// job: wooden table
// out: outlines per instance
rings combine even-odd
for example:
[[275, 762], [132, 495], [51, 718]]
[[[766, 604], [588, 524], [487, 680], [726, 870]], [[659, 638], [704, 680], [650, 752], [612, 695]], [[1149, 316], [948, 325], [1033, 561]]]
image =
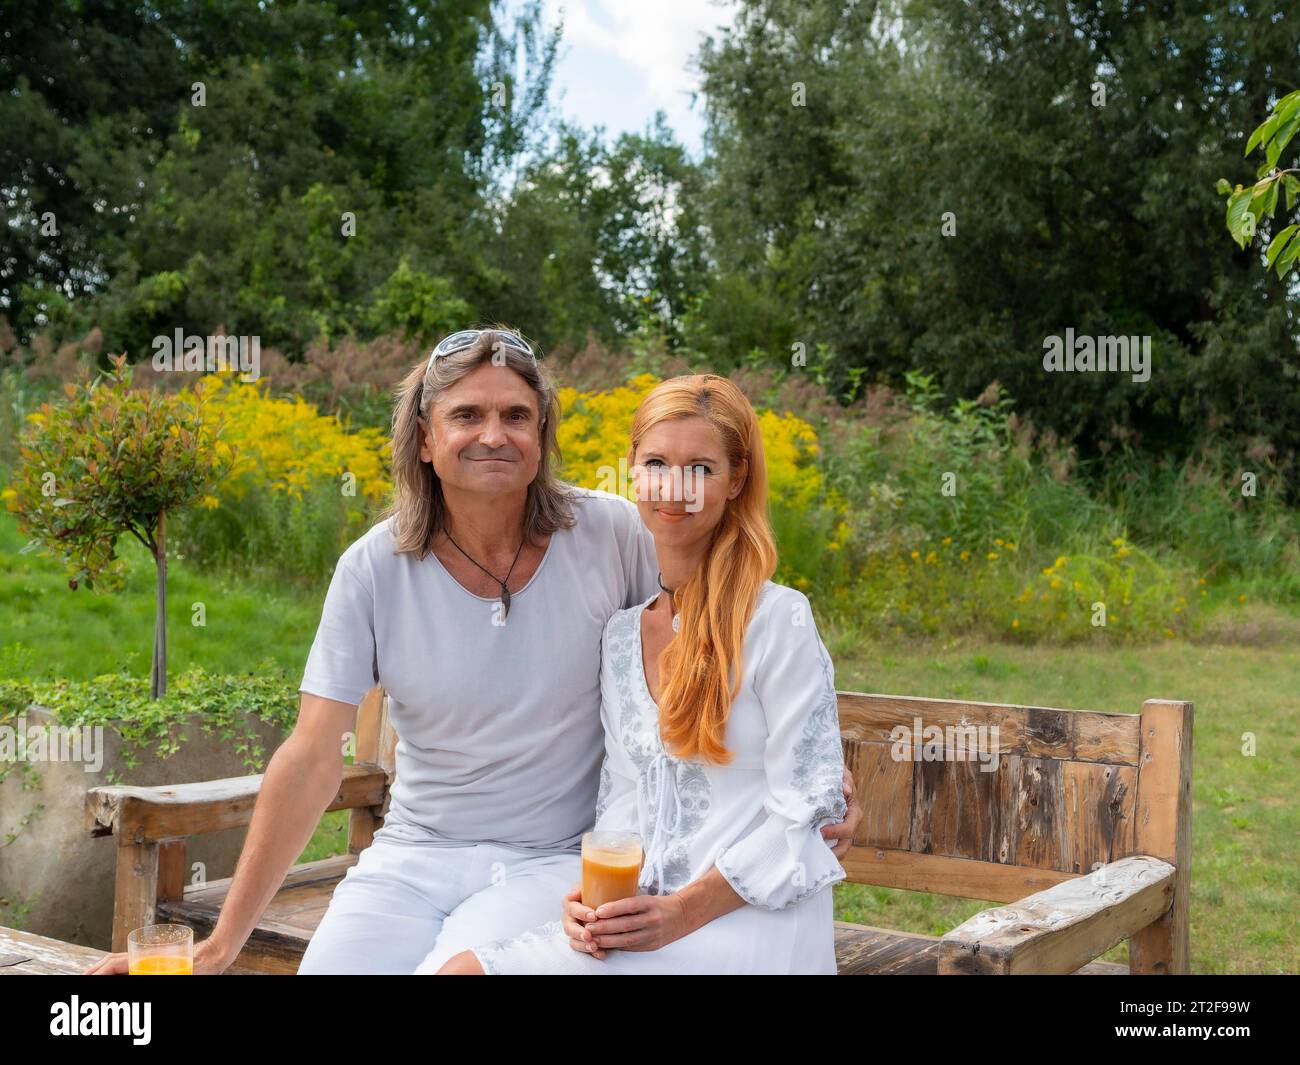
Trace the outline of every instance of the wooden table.
[[105, 956], [107, 952], [90, 947], [73, 944], [7, 927], [0, 926], [0, 975], [55, 975], [80, 974], [97, 961]]
[[[106, 956], [108, 952], [94, 948], [65, 942], [0, 925], [0, 975], [79, 975], [96, 962]], [[264, 975], [253, 970], [232, 966], [221, 975]]]

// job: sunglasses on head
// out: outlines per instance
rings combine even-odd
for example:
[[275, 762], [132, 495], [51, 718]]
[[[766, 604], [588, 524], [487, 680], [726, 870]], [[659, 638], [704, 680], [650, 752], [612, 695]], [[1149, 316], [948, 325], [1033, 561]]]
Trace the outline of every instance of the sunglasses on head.
[[467, 347], [485, 332], [495, 332], [500, 339], [500, 343], [526, 354], [536, 362], [536, 354], [529, 344], [516, 334], [501, 330], [492, 330], [472, 329], [455, 332], [443, 339], [433, 350], [426, 366], [426, 372], [437, 357], [449, 354]]

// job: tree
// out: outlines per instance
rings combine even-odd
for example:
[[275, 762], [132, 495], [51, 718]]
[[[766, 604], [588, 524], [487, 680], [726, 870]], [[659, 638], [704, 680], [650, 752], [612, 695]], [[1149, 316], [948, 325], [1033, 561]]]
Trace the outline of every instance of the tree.
[[166, 688], [166, 550], [165, 523], [168, 513], [195, 502], [228, 468], [231, 450], [216, 438], [219, 427], [204, 419], [203, 385], [170, 397], [157, 390], [132, 390], [133, 372], [124, 355], [111, 357], [112, 373], [65, 385], [65, 400], [43, 405], [30, 415], [20, 449], [20, 464], [13, 483], [10, 509], [17, 511], [21, 530], [47, 551], [61, 553], [71, 575], [68, 586], [118, 590], [123, 584], [124, 562], [115, 552], [120, 535], [131, 534], [152, 554], [156, 569], [156, 615], [151, 677], [151, 698], [163, 696]]
[[[1076, 439], [1083, 456], [1096, 456], [1115, 431], [1149, 452], [1193, 453], [1211, 430], [1271, 440], [1282, 457], [1300, 450], [1300, 384], [1284, 371], [1296, 353], [1279, 284], [1262, 279], [1250, 256], [1217, 254], [1218, 209], [1210, 186], [1235, 161], [1270, 92], [1293, 90], [1300, 25], [1281, 1], [1195, 0], [1185, 4], [1137, 5], [1108, 0], [884, 0], [847, 5], [833, 0], [745, 0], [734, 23], [701, 49], [702, 91], [708, 103], [714, 272], [708, 294], [736, 307], [739, 294], [778, 298], [788, 320], [774, 325], [769, 357], [790, 366], [788, 339], [827, 344], [826, 378], [845, 395], [852, 386], [851, 368], [899, 385], [911, 369], [934, 374], [949, 399], [976, 396], [995, 378], [1036, 422]], [[1069, 327], [1079, 335], [1152, 337], [1152, 378], [1145, 383], [1117, 374], [1044, 374], [1044, 340]], [[731, 328], [748, 341], [751, 318], [733, 314]]]
[[539, 0], [520, 5], [511, 26], [495, 16], [501, 0], [346, 0], [325, 4], [273, 4], [252, 0], [100, 2], [16, 0], [5, 7], [5, 33], [0, 36], [0, 195], [8, 204], [9, 224], [0, 230], [0, 306], [25, 344], [33, 331], [64, 322], [69, 336], [100, 324], [108, 349], [140, 357], [159, 333], [251, 335], [292, 352], [353, 327], [405, 252], [412, 270], [459, 280], [461, 297], [474, 304], [491, 268], [489, 210], [502, 174], [539, 136], [558, 37], [541, 31]]

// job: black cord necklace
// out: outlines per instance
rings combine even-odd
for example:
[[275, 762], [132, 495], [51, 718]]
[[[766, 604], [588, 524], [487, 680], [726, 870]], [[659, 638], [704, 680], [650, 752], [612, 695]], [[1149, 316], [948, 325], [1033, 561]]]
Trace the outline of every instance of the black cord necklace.
[[[668, 594], [670, 599], [670, 610], [673, 603], [672, 597], [675, 593], [674, 589], [667, 588], [662, 582], [662, 575], [660, 571], [657, 577], [658, 583], [661, 590]], [[674, 611], [672, 615], [671, 626], [673, 633], [680, 631], [680, 615]]]
[[504, 580], [499, 579], [475, 560], [456, 543], [448, 532], [447, 539], [470, 561], [500, 585], [501, 592], [500, 599], [502, 610], [502, 620], [504, 621], [508, 616], [511, 598], [507, 583], [527, 537], [523, 538]]

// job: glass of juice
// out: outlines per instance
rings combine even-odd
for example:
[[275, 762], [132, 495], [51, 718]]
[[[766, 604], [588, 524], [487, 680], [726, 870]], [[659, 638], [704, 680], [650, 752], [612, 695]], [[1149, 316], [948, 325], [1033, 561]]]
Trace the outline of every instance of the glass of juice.
[[151, 924], [131, 931], [128, 935], [128, 958], [130, 975], [193, 975], [193, 961], [194, 951], [193, 932], [190, 927], [178, 924]]
[[582, 904], [594, 909], [605, 903], [636, 896], [638, 892], [638, 881], [644, 856], [640, 837], [637, 833], [626, 831], [589, 831], [582, 836]]

